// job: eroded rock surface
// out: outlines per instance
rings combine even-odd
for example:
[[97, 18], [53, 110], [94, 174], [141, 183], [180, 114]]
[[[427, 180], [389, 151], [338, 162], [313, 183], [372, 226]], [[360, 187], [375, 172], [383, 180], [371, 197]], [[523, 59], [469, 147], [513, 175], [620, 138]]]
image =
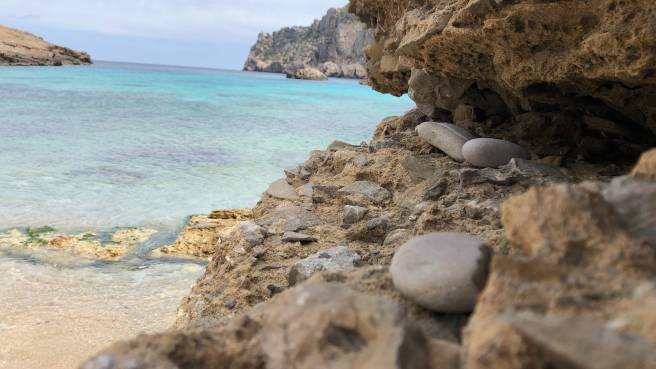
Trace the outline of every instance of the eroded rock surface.
[[631, 159], [656, 141], [656, 4], [650, 0], [623, 1], [613, 0], [504, 1], [482, 0], [350, 0], [350, 11], [359, 16], [368, 26], [376, 29], [376, 42], [367, 48], [369, 82], [376, 90], [397, 95], [408, 92], [423, 112], [433, 118], [448, 116], [460, 123], [474, 123], [490, 131], [503, 126], [507, 135], [511, 127], [517, 128], [517, 136], [544, 144], [541, 150], [546, 154], [557, 140], [566, 144], [571, 155], [585, 155], [592, 160], [607, 158], [617, 162], [619, 156], [628, 154]]
[[355, 369], [385, 369], [430, 368], [432, 363], [440, 363], [442, 369], [456, 369], [458, 350], [448, 343], [428, 338], [420, 329], [404, 321], [401, 306], [388, 298], [360, 293], [336, 283], [311, 283], [288, 291], [272, 299], [270, 303], [235, 319], [227, 325], [203, 329], [188, 329], [175, 334], [143, 336], [134, 341], [118, 344], [88, 361], [80, 369], [171, 369], [175, 368], [286, 369], [290, 368], [313, 369], [350, 368]]
[[[507, 236], [512, 246], [509, 255], [494, 257], [489, 282], [478, 303], [467, 330], [467, 368], [577, 367], [585, 368], [637, 367], [652, 368], [656, 363], [649, 352], [654, 343], [654, 334], [645, 329], [656, 323], [656, 314], [644, 312], [645, 294], [652, 296], [651, 288], [644, 285], [656, 276], [656, 250], [649, 240], [651, 232], [645, 226], [653, 212], [652, 207], [642, 207], [638, 203], [655, 204], [654, 192], [648, 189], [656, 182], [645, 183], [641, 178], [625, 177], [616, 179], [610, 183], [587, 182], [580, 185], [562, 184], [532, 189], [523, 194], [512, 197], [503, 204], [502, 217]], [[629, 191], [636, 186], [648, 186], [638, 191]], [[617, 188], [619, 180], [626, 192]]]

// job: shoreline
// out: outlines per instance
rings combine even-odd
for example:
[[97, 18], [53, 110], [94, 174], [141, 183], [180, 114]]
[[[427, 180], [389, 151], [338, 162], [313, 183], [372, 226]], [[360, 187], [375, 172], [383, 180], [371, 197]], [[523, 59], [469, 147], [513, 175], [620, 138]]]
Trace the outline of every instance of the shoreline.
[[203, 235], [207, 229], [212, 233], [227, 234], [234, 231], [234, 227], [243, 221], [250, 220], [253, 216], [250, 209], [226, 209], [214, 211], [207, 215], [191, 215], [186, 218], [185, 225], [175, 230], [164, 231], [143, 227], [113, 227], [103, 230], [89, 230], [82, 232], [61, 232], [51, 226], [16, 228], [10, 228], [5, 231], [0, 231], [0, 249], [12, 249], [27, 253], [33, 250], [59, 251], [83, 258], [107, 261], [120, 261], [126, 257], [159, 258], [181, 258], [207, 260], [213, 253], [218, 240], [216, 234], [208, 238]]

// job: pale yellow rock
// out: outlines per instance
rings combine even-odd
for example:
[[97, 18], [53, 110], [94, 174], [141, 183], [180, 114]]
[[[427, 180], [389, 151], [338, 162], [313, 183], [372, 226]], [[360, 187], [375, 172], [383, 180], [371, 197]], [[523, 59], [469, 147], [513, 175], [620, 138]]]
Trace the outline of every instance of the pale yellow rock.
[[51, 44], [41, 38], [29, 33], [10, 28], [0, 25], [0, 65], [56, 65], [79, 64], [90, 64], [91, 60], [88, 54]]

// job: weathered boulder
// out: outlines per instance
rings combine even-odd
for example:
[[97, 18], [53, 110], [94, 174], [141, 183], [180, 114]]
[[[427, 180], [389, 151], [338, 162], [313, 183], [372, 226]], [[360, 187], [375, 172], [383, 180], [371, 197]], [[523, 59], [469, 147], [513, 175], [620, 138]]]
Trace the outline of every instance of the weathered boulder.
[[[643, 204], [654, 203], [653, 182], [640, 178], [624, 177], [610, 184], [588, 182], [577, 186], [564, 184], [531, 189], [524, 194], [511, 197], [503, 205], [501, 214], [507, 237], [512, 245], [509, 255], [493, 257], [488, 283], [480, 298], [466, 331], [467, 369], [489, 368], [564, 367], [597, 368], [622, 367], [653, 367], [647, 354], [656, 337], [643, 327], [656, 325], [656, 314], [645, 314], [644, 306], [651, 303], [640, 290], [646, 281], [655, 278], [656, 250], [650, 242], [653, 226], [653, 207]], [[529, 318], [515, 318], [518, 312], [535, 314]], [[599, 320], [599, 326], [583, 324], [583, 320]], [[515, 316], [509, 320], [499, 319], [504, 314]], [[604, 331], [604, 325], [621, 332]], [[630, 334], [635, 338], [625, 339], [621, 334]]]

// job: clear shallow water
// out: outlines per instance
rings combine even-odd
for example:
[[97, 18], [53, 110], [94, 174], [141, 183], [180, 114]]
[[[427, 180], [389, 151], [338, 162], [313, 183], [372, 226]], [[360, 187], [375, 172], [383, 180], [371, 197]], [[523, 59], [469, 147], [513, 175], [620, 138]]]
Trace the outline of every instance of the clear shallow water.
[[410, 99], [380, 95], [352, 80], [332, 80], [326, 83], [286, 80], [282, 75], [103, 63], [90, 67], [50, 68], [0, 68], [0, 228], [50, 225], [62, 231], [76, 231], [124, 226], [140, 226], [166, 230], [176, 230], [188, 215], [220, 208], [252, 206], [271, 181], [282, 176], [282, 169], [306, 159], [310, 150], [326, 147], [334, 138], [356, 143], [369, 139], [373, 128], [383, 117], [399, 114], [411, 107]]
[[0, 249], [0, 336], [0, 369], [65, 369], [76, 368], [82, 361], [116, 341], [129, 339], [141, 333], [153, 333], [163, 331], [171, 327], [175, 320], [175, 312], [183, 296], [187, 295], [191, 284], [202, 273], [204, 266], [198, 263], [134, 259], [113, 263], [103, 263], [69, 257], [64, 254], [42, 250], [26, 253]]
[[[409, 99], [379, 95], [354, 81], [334, 80], [325, 83], [287, 80], [278, 75], [116, 64], [101, 64], [90, 67], [58, 68], [0, 68], [0, 229], [49, 225], [64, 233], [134, 226], [159, 229], [150, 242], [152, 247], [169, 241], [188, 215], [223, 208], [252, 206], [271, 181], [282, 176], [283, 168], [306, 159], [310, 150], [322, 148], [335, 139], [353, 142], [368, 140], [375, 125], [385, 116], [400, 114], [411, 106]], [[0, 247], [0, 369], [69, 369], [112, 342], [132, 337], [139, 333], [165, 330], [174, 322], [177, 307], [205, 266], [194, 262], [133, 257], [113, 263], [96, 262], [53, 251]]]

